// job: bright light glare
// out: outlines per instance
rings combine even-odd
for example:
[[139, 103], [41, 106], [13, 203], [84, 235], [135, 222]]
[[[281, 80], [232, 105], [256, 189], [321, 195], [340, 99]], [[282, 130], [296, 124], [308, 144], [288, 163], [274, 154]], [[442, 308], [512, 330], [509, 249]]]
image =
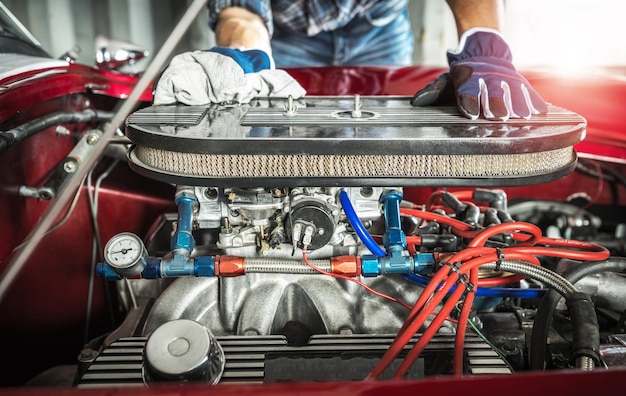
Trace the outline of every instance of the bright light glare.
[[623, 42], [626, 34], [626, 2], [618, 0], [599, 0], [595, 1], [581, 0], [507, 0], [506, 5], [506, 25], [505, 34], [513, 52], [515, 66], [522, 68], [547, 68], [555, 72], [566, 74], [585, 74], [607, 67], [626, 66], [626, 52]]

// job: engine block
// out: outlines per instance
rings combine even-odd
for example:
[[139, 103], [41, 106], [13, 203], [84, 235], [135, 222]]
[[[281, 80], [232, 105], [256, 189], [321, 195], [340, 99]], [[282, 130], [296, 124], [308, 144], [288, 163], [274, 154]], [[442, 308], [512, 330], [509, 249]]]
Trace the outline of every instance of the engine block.
[[[593, 259], [608, 258], [608, 250], [596, 244], [543, 237], [540, 227], [512, 218], [504, 190], [484, 187], [519, 186], [556, 180], [572, 171], [578, 160], [573, 146], [582, 140], [587, 122], [577, 114], [552, 106], [548, 114], [506, 121], [468, 120], [452, 108], [422, 108], [410, 106], [407, 98], [399, 97], [310, 97], [300, 100], [259, 98], [248, 105], [152, 106], [133, 113], [126, 121], [127, 136], [134, 142], [127, 158], [132, 169], [144, 176], [175, 184], [178, 213], [160, 218], [144, 241], [129, 233], [118, 234], [105, 246], [105, 261], [98, 266], [98, 273], [110, 280], [125, 280], [119, 294], [131, 312], [126, 327], [106, 338], [100, 356], [86, 366], [78, 386], [92, 386], [105, 377], [114, 384], [127, 374], [131, 383], [161, 381], [282, 381], [330, 378], [356, 380], [368, 377], [382, 378], [410, 378], [446, 374], [507, 374], [524, 367], [528, 337], [524, 309], [511, 307], [500, 316], [491, 311], [509, 298], [537, 298], [545, 293], [544, 282], [580, 304], [575, 287], [543, 265], [544, 256]], [[103, 374], [99, 359], [132, 345], [137, 363], [130, 372]], [[440, 187], [424, 203], [405, 201], [402, 190], [414, 186]], [[468, 325], [479, 335], [485, 322], [498, 347], [465, 334]], [[445, 187], [472, 186], [467, 191], [449, 192]], [[455, 346], [439, 348], [452, 338]], [[588, 312], [588, 304], [573, 313]], [[576, 359], [595, 360], [584, 354]], [[499, 326], [511, 327], [498, 334]]]

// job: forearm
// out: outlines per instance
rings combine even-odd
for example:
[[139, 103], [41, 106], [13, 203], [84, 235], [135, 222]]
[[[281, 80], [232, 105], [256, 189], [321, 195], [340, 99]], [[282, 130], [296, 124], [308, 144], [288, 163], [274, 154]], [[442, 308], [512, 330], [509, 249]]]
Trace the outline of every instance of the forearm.
[[467, 30], [474, 27], [482, 27], [494, 29], [499, 31], [503, 28], [504, 12], [504, 8], [502, 0], [446, 0], [454, 16], [459, 37]]
[[216, 45], [234, 48], [259, 49], [263, 50], [271, 55], [270, 37], [266, 26], [261, 17], [243, 8], [237, 7], [231, 7], [221, 11], [218, 18], [215, 30]]

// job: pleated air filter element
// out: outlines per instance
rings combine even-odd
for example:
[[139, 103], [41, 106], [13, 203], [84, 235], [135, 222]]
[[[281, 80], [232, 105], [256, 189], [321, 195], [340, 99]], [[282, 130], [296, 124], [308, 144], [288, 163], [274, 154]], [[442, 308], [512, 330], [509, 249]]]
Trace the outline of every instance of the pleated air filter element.
[[226, 106], [151, 106], [133, 113], [126, 121], [126, 133], [134, 144], [129, 153], [130, 165], [138, 173], [170, 183], [221, 187], [374, 186], [513, 186], [541, 183], [557, 179], [572, 171], [576, 163], [574, 145], [584, 138], [586, 123], [584, 118], [568, 110], [551, 106], [548, 114], [533, 116], [530, 120], [511, 119], [506, 122], [466, 119], [453, 107], [412, 107], [408, 97], [309, 97], [296, 101], [285, 99], [258, 99], [248, 105]]

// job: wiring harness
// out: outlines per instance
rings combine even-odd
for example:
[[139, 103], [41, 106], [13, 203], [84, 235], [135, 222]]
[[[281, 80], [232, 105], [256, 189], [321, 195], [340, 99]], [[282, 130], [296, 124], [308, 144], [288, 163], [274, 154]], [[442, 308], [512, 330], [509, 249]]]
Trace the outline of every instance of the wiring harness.
[[[450, 316], [455, 307], [461, 306], [456, 331], [453, 368], [456, 376], [463, 375], [464, 339], [474, 300], [478, 290], [514, 283], [525, 278], [537, 280], [566, 299], [574, 330], [574, 344], [572, 358], [580, 369], [593, 369], [600, 361], [598, 324], [590, 297], [580, 292], [566, 279], [541, 265], [540, 257], [551, 257], [582, 261], [599, 261], [609, 259], [609, 251], [602, 246], [582, 241], [544, 237], [538, 226], [528, 223], [515, 221], [506, 213], [506, 199], [503, 194], [485, 190], [454, 192], [437, 191], [431, 196], [424, 208], [419, 209], [413, 204], [404, 204], [400, 211], [403, 216], [417, 219], [422, 229], [438, 230], [441, 235], [454, 235], [464, 242], [462, 248], [457, 251], [439, 255], [438, 267], [426, 283], [424, 291], [412, 306], [409, 315], [390, 347], [366, 379], [373, 380], [379, 379], [406, 347], [411, 339], [422, 329], [429, 317], [434, 316], [432, 322], [425, 328], [392, 377], [398, 379], [403, 378], [441, 326]], [[342, 203], [350, 221], [366, 246], [376, 255], [385, 254], [375, 241], [375, 237], [367, 234], [352, 216], [346, 196], [342, 195]], [[406, 236], [408, 251], [413, 254], [420, 252], [424, 236]], [[480, 278], [479, 268], [492, 270], [502, 274], [496, 277]], [[489, 205], [480, 205], [475, 202], [487, 201]], [[436, 312], [441, 303], [443, 308]]]

